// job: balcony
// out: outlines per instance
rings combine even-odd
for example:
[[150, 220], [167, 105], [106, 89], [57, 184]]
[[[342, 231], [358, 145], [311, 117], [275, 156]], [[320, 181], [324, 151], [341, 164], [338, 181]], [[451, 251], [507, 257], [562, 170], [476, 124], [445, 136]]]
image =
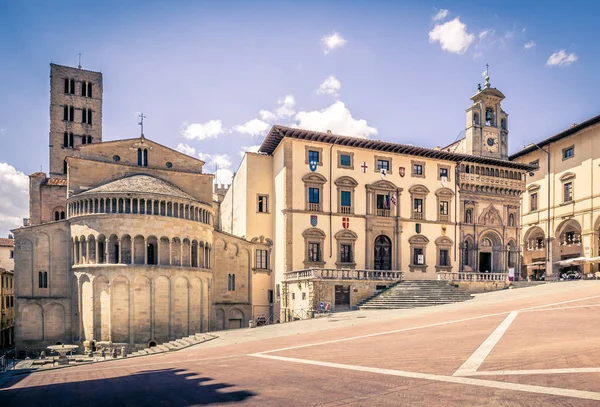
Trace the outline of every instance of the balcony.
[[508, 273], [489, 273], [467, 272], [438, 272], [438, 280], [445, 281], [451, 281], [486, 282], [490, 281], [505, 282], [509, 281]]
[[523, 192], [526, 186], [525, 180], [520, 180], [490, 176], [468, 173], [461, 173], [459, 176], [459, 180], [461, 187], [465, 185], [475, 185], [479, 186], [496, 188], [517, 190]]
[[343, 214], [350, 214], [352, 213], [351, 208], [351, 206], [342, 206], [344, 205], [340, 206], [340, 212]]
[[440, 214], [439, 217], [439, 221], [442, 222], [449, 222], [449, 215], [445, 214]]
[[424, 213], [420, 212], [413, 211], [412, 215], [412, 219], [415, 220], [423, 220], [424, 218], [423, 214]]
[[388, 209], [377, 209], [377, 216], [386, 217], [390, 217], [390, 210]]
[[319, 212], [321, 211], [321, 208], [320, 203], [309, 203], [308, 206], [308, 211]]
[[375, 281], [401, 281], [403, 276], [403, 271], [381, 270], [347, 269], [332, 269], [310, 268], [312, 269], [298, 270], [285, 273], [285, 280], [288, 281], [315, 280], [352, 280]]

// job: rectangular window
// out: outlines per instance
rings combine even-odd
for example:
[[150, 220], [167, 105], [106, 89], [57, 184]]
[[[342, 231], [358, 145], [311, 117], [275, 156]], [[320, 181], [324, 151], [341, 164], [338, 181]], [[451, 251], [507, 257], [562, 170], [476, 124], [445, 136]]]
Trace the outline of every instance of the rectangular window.
[[349, 191], [341, 191], [340, 195], [341, 205], [341, 206], [346, 207], [351, 207], [351, 192]]
[[309, 163], [314, 162], [318, 163], [320, 162], [319, 157], [319, 151], [310, 150], [308, 151], [308, 155]]
[[530, 203], [531, 211], [534, 211], [538, 209], [538, 194], [536, 193], [532, 193], [530, 196]]
[[310, 242], [308, 244], [308, 261], [311, 262], [320, 262], [321, 256], [320, 243]]
[[573, 186], [572, 182], [566, 182], [568, 183], [564, 183], [563, 187], [564, 193], [564, 203], [572, 201], [573, 197], [572, 192], [573, 194]]
[[92, 83], [88, 83], [87, 88], [87, 96], [91, 98], [92, 96]]
[[351, 156], [346, 154], [341, 154], [340, 157], [340, 166], [346, 167], [350, 167], [352, 165], [351, 162]]
[[318, 204], [320, 203], [319, 194], [320, 191], [319, 188], [314, 188], [310, 187], [309, 190], [309, 203], [314, 204]]
[[228, 291], [235, 291], [235, 274], [228, 274]]
[[573, 146], [563, 149], [563, 160], [565, 160], [573, 157], [574, 155], [574, 146]]
[[[444, 177], [448, 178], [448, 169], [446, 168], [440, 168], [440, 178]], [[422, 169], [421, 170], [422, 172]]]
[[268, 269], [268, 251], [266, 250], [257, 249], [256, 252], [256, 269]]
[[440, 249], [439, 256], [439, 265], [442, 266], [449, 266], [449, 251], [446, 249]]
[[418, 265], [423, 265], [424, 263], [424, 249], [422, 248], [414, 248], [413, 251], [413, 264]]
[[377, 194], [377, 209], [381, 210], [384, 209], [390, 209], [390, 196], [387, 194]]
[[306, 293], [304, 292], [302, 292], [302, 300], [306, 300]]
[[274, 294], [273, 290], [268, 290], [268, 300], [269, 304], [273, 304]]
[[[92, 124], [92, 111], [93, 110], [89, 109], [87, 111], [87, 124]], [[144, 165], [147, 166], [147, 164]], [[146, 151], [148, 150], [143, 150]]]
[[87, 111], [84, 107], [82, 110], [82, 117], [81, 122], [83, 123], [87, 123]]
[[420, 176], [423, 175], [423, 166], [420, 164], [414, 164], [413, 169], [413, 174], [416, 175]]
[[539, 167], [539, 159], [529, 162], [529, 165], [535, 166]]
[[14, 257], [14, 250], [11, 250], [10, 253], [10, 257], [8, 258], [13, 259]]
[[351, 263], [353, 262], [352, 255], [352, 245], [350, 244], [341, 244], [340, 247], [340, 262], [343, 263]]
[[258, 212], [261, 213], [268, 213], [268, 196], [266, 195], [259, 195], [258, 198]]
[[415, 198], [413, 202], [413, 211], [416, 213], [423, 213], [423, 199], [421, 198]]
[[445, 215], [446, 217], [449, 213], [449, 203], [445, 201], [441, 201], [440, 204], [440, 215]]
[[384, 170], [389, 170], [390, 168], [389, 161], [387, 160], [377, 160], [377, 170], [386, 169]]

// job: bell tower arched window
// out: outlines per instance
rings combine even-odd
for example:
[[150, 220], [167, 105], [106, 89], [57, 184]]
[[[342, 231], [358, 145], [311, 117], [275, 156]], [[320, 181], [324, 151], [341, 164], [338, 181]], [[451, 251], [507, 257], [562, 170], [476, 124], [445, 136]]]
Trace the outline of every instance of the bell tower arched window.
[[494, 109], [490, 107], [487, 107], [485, 110], [485, 125], [488, 126], [494, 127], [495, 126], [494, 113]]

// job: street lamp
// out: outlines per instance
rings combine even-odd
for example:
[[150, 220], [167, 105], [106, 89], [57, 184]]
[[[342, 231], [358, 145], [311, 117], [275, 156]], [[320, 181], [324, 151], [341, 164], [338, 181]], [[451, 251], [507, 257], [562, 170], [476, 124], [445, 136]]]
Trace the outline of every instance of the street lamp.
[[547, 154], [547, 237], [546, 264], [546, 277], [549, 271], [552, 272], [552, 257], [551, 255], [550, 232], [551, 200], [550, 190], [551, 186], [550, 174], [551, 168], [550, 158], [551, 156], [549, 150], [544, 149], [535, 143], [530, 143], [538, 149]]

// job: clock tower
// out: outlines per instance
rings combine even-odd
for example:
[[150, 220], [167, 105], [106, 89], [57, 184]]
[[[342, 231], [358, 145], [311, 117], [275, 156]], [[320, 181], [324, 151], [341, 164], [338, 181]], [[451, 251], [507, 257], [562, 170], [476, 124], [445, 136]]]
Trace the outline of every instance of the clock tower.
[[508, 114], [502, 110], [501, 103], [505, 97], [499, 90], [491, 87], [490, 78], [486, 68], [485, 77], [486, 82], [483, 89], [478, 85], [478, 91], [471, 99], [473, 103], [466, 111], [466, 153], [474, 155], [506, 160], [508, 159]]

